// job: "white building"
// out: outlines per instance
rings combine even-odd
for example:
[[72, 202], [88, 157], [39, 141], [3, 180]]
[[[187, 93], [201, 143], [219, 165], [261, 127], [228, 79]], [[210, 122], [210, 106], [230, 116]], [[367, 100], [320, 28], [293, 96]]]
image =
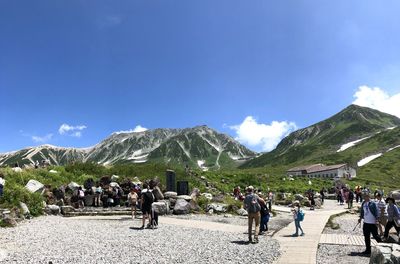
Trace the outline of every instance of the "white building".
[[303, 176], [311, 178], [343, 178], [343, 177], [347, 178], [351, 178], [356, 177], [356, 170], [350, 167], [346, 164], [331, 165], [327, 166], [323, 164], [313, 164], [311, 165], [301, 166], [289, 169], [287, 172], [287, 175], [298, 176]]

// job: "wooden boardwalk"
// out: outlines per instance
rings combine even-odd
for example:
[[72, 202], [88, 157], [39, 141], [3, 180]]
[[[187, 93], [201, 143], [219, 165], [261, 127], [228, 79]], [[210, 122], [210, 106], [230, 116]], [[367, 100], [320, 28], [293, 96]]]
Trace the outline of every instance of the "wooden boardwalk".
[[[364, 236], [349, 235], [337, 234], [322, 234], [320, 238], [320, 239], [319, 243], [324, 244], [344, 245], [365, 246], [364, 237]], [[371, 244], [372, 246], [376, 246], [377, 244], [376, 240], [372, 239], [371, 240]]]
[[282, 254], [276, 263], [283, 264], [290, 264], [294, 263], [299, 264], [312, 264], [316, 263], [316, 258], [318, 246], [320, 241], [321, 235], [330, 216], [336, 214], [341, 213], [345, 211], [344, 207], [339, 207], [332, 201], [327, 201], [324, 209], [312, 211], [305, 209], [305, 218], [301, 225], [305, 233], [305, 236], [294, 237], [290, 236], [295, 232], [295, 224], [293, 222], [286, 227], [277, 232], [273, 237], [279, 241]]

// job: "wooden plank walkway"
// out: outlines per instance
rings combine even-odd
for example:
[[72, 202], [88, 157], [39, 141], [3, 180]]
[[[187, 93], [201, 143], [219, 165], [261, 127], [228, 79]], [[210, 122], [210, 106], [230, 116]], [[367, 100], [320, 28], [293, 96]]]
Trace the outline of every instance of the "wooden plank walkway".
[[293, 222], [286, 227], [277, 232], [273, 237], [279, 241], [282, 254], [276, 263], [281, 264], [290, 264], [294, 263], [299, 264], [312, 264], [316, 263], [317, 250], [321, 235], [330, 216], [336, 214], [344, 212], [345, 208], [336, 206], [332, 201], [327, 201], [324, 209], [312, 211], [305, 210], [305, 218], [301, 225], [305, 233], [305, 236], [294, 237], [290, 236], [295, 232], [295, 224]]
[[[349, 235], [343, 234], [322, 234], [320, 238], [320, 239], [319, 243], [324, 244], [344, 245], [365, 246], [364, 237], [364, 236]], [[372, 246], [376, 246], [377, 244], [376, 240], [372, 239], [371, 240], [371, 244]]]

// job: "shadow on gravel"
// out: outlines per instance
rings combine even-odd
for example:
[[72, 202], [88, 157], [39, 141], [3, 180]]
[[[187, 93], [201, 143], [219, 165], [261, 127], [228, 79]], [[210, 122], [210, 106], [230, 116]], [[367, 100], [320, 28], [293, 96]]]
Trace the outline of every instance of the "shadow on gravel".
[[369, 258], [370, 256], [371, 255], [367, 255], [361, 252], [351, 252], [347, 255], [351, 256], [355, 256]]
[[241, 240], [239, 241], [231, 241], [231, 243], [241, 245], [247, 245], [252, 244], [248, 241]]
[[139, 227], [129, 227], [130, 229], [135, 230], [145, 230], [143, 228]]

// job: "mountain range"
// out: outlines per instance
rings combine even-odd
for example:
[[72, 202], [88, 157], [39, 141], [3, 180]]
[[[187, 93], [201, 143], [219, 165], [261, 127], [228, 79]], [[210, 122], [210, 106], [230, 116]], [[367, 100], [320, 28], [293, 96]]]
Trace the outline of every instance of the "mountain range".
[[8, 153], [0, 154], [0, 166], [17, 164], [22, 165], [31, 165], [44, 160], [53, 165], [63, 165], [74, 162], [94, 162], [99, 164], [108, 165], [126, 163], [163, 162], [169, 164], [177, 164], [197, 167], [203, 170], [224, 168], [236, 166], [251, 158], [255, 157], [256, 153], [248, 149], [227, 135], [219, 133], [212, 129], [206, 126], [197, 126], [197, 127], [182, 129], [159, 129], [149, 130], [142, 132], [117, 132], [94, 146], [89, 148], [66, 148], [49, 145], [43, 145], [36, 147], [31, 147]]
[[392, 163], [395, 156], [400, 155], [400, 118], [372, 109], [355, 105], [351, 105], [327, 119], [302, 129], [293, 132], [283, 139], [272, 152], [260, 154], [253, 152], [229, 136], [218, 132], [206, 126], [199, 126], [183, 129], [157, 129], [140, 132], [132, 132], [114, 133], [93, 147], [81, 149], [77, 148], [65, 148], [48, 145], [28, 148], [8, 153], [0, 154], [0, 166], [11, 165], [17, 163], [21, 165], [30, 165], [38, 161], [47, 160], [50, 164], [63, 165], [73, 162], [91, 162], [106, 165], [133, 163], [158, 162], [179, 165], [186, 165], [204, 170], [226, 168], [241, 168], [280, 167], [282, 172], [293, 166], [317, 163], [323, 163], [328, 165], [340, 163], [347, 163], [354, 167], [361, 167], [378, 158], [388, 172], [395, 171]]

